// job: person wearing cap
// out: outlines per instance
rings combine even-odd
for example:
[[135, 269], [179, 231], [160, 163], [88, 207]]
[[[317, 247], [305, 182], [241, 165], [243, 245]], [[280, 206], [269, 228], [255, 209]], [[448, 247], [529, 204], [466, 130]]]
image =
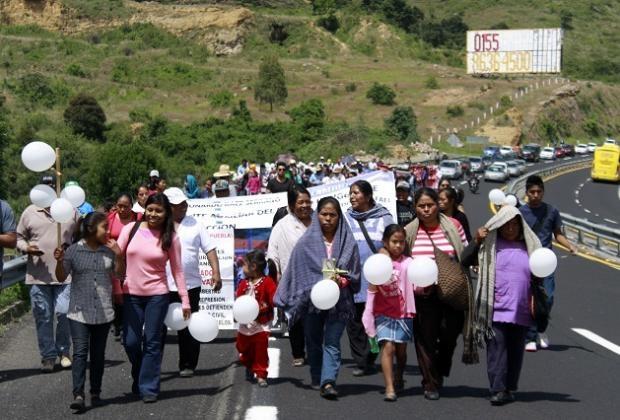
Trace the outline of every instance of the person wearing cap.
[[284, 162], [278, 162], [276, 166], [276, 176], [269, 180], [267, 187], [267, 192], [272, 193], [287, 192], [291, 186], [295, 184], [293, 180], [286, 178], [285, 174], [287, 167]]
[[410, 194], [410, 184], [406, 181], [402, 180], [397, 183], [396, 187], [397, 207], [397, 223], [401, 226], [405, 226], [413, 220], [416, 216], [412, 204], [409, 200]]
[[229, 182], [224, 179], [220, 179], [215, 182], [213, 189], [216, 198], [230, 197], [231, 196], [230, 191]]
[[231, 182], [231, 178], [235, 173], [230, 170], [230, 166], [225, 164], [219, 165], [219, 170], [212, 175], [218, 180], [222, 180], [226, 181], [226, 183], [229, 189], [229, 194], [224, 196], [237, 196], [237, 191], [235, 185]]
[[148, 188], [149, 190], [149, 196], [154, 194], [158, 192], [157, 187], [159, 182], [160, 176], [159, 170], [154, 169], [150, 171], [149, 176]]
[[[70, 356], [71, 340], [70, 331], [67, 314], [69, 307], [70, 279], [62, 283], [57, 280], [55, 273], [56, 261], [54, 257], [54, 252], [58, 245], [57, 223], [53, 219], [50, 213], [50, 208], [39, 208], [33, 204], [27, 207], [21, 215], [16, 231], [17, 239], [16, 245], [18, 250], [28, 255], [25, 284], [30, 287], [30, 296], [32, 311], [35, 321], [38, 344], [41, 358], [41, 371], [45, 373], [52, 373], [58, 357], [63, 368], [70, 368], [72, 364]], [[61, 224], [60, 242], [62, 247], [67, 247], [72, 244], [80, 217], [75, 211], [73, 217], [67, 222]], [[52, 177], [44, 177], [41, 183], [55, 183]], [[54, 321], [55, 317], [58, 322], [54, 329]]]
[[[180, 188], [173, 187], [165, 190], [164, 194], [168, 197], [172, 210], [176, 233], [180, 240], [183, 270], [192, 313], [200, 310], [200, 295], [202, 283], [202, 278], [200, 272], [199, 255], [201, 250], [205, 253], [212, 271], [211, 283], [214, 291], [220, 292], [222, 285], [216, 246], [209, 236], [206, 227], [193, 217], [187, 215], [188, 203], [184, 193]], [[181, 377], [192, 377], [197, 366], [200, 352], [200, 342], [193, 338], [188, 329], [178, 330], [179, 360], [178, 366]], [[168, 263], [166, 269], [169, 291], [170, 303], [181, 302], [181, 300]], [[167, 330], [164, 326], [164, 335]]]

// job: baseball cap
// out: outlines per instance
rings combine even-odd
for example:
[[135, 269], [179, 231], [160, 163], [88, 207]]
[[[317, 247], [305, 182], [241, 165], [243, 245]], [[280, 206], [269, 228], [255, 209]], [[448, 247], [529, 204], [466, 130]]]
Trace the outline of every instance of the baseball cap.
[[229, 189], [229, 182], [223, 179], [219, 179], [221, 180], [217, 180], [213, 187], [214, 191], [218, 191], [227, 190]]
[[187, 198], [183, 191], [179, 188], [175, 187], [172, 187], [165, 190], [164, 189], [164, 193], [167, 197], [169, 201], [172, 205], [177, 205], [182, 203], [187, 200]]
[[410, 190], [410, 184], [406, 181], [399, 181], [396, 186], [396, 189], [403, 189]]
[[154, 169], [150, 171], [150, 175], [148, 176], [152, 177], [156, 177], [159, 178], [160, 176], [159, 171], [155, 169]]

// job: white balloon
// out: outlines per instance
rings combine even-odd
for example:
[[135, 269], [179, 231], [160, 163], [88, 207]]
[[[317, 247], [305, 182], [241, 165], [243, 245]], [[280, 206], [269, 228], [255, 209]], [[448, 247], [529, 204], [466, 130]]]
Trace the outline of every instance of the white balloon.
[[64, 188], [61, 192], [61, 197], [66, 199], [76, 208], [81, 206], [85, 201], [85, 193], [83, 189], [79, 186], [75, 185], [71, 185]]
[[27, 168], [35, 172], [42, 172], [51, 168], [54, 164], [56, 160], [56, 156], [55, 151], [52, 147], [45, 143], [40, 141], [36, 141], [28, 144], [23, 148], [21, 155], [22, 161]]
[[34, 187], [30, 192], [29, 196], [32, 203], [36, 206], [42, 208], [46, 208], [50, 207], [54, 200], [58, 198], [54, 189], [47, 185], [43, 184], [39, 184]]
[[507, 195], [504, 200], [503, 204], [511, 206], [516, 207], [518, 202], [516, 196], [512, 195]]
[[556, 270], [557, 266], [557, 257], [551, 249], [542, 247], [536, 250], [530, 255], [529, 261], [530, 271], [537, 277], [542, 278], [546, 277], [550, 275]]
[[310, 297], [313, 304], [318, 310], [328, 310], [334, 307], [338, 302], [340, 295], [340, 288], [336, 282], [330, 279], [323, 279], [315, 284], [312, 288]]
[[407, 269], [407, 279], [413, 284], [418, 287], [427, 287], [437, 283], [438, 277], [438, 267], [435, 261], [428, 257], [416, 257], [409, 265]]
[[218, 322], [209, 313], [202, 311], [192, 313], [189, 321], [188, 328], [191, 335], [197, 340], [201, 342], [209, 342], [213, 340], [217, 337], [219, 330]]
[[187, 327], [190, 321], [183, 318], [183, 311], [181, 303], [175, 302], [169, 305], [167, 314], [164, 321], [167, 327], [168, 327], [172, 330], [181, 330]]
[[57, 198], [51, 203], [50, 213], [53, 219], [58, 223], [64, 223], [69, 222], [73, 218], [75, 211], [72, 205], [67, 199], [63, 198]]
[[259, 313], [259, 305], [256, 299], [252, 296], [248, 295], [244, 295], [236, 299], [233, 305], [233, 315], [237, 322], [243, 324], [247, 324], [255, 320]]
[[364, 276], [369, 283], [376, 285], [381, 285], [387, 283], [391, 278], [393, 270], [391, 258], [385, 254], [377, 253], [369, 257], [364, 264], [363, 269]]
[[501, 205], [503, 204], [506, 197], [503, 191], [499, 189], [492, 189], [489, 193], [488, 197], [489, 197], [490, 202], [496, 205]]

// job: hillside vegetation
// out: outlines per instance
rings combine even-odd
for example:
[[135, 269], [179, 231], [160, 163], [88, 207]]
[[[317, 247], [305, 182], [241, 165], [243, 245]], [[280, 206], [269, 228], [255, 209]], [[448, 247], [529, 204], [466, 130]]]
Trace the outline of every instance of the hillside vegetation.
[[[233, 164], [245, 157], [260, 163], [289, 150], [310, 161], [321, 155], [336, 157], [361, 150], [387, 158], [399, 143], [397, 161], [413, 154], [409, 143], [434, 139], [456, 128], [460, 136], [485, 134], [500, 143], [596, 138], [617, 134], [620, 128], [620, 47], [619, 1], [500, 0], [392, 1], [348, 0], [303, 1], [285, 0], [139, 2], [92, 0], [0, 0], [0, 78], [0, 143], [8, 142], [4, 150], [6, 192], [0, 192], [22, 206], [28, 201], [24, 196], [37, 177], [22, 170], [18, 156], [22, 146], [35, 137], [64, 148], [66, 176], [80, 179], [95, 202], [108, 199], [121, 190], [134, 187], [152, 167], [157, 167], [176, 185], [187, 172], [205, 178], [221, 163]], [[564, 76], [572, 81], [548, 84], [549, 76], [471, 77], [464, 74], [464, 30], [482, 28], [560, 27], [565, 27]], [[265, 56], [277, 56], [286, 76], [287, 96], [283, 105], [273, 107], [257, 101], [255, 93], [259, 65]], [[105, 113], [103, 135], [89, 138], [68, 124], [65, 113], [71, 99], [81, 93], [94, 97]], [[375, 84], [395, 94], [386, 106], [366, 95]], [[415, 115], [404, 130], [395, 116]], [[539, 83], [539, 87], [516, 99], [514, 93]], [[490, 119], [487, 110], [500, 102], [500, 107]]]

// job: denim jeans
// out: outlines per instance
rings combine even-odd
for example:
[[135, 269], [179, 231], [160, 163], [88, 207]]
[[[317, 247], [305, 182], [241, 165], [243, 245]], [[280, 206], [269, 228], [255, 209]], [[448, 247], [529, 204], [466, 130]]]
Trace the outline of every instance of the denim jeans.
[[90, 368], [89, 375], [91, 395], [99, 394], [101, 390], [102, 379], [104, 371], [105, 351], [107, 339], [111, 323], [97, 324], [87, 324], [72, 320], [69, 321], [73, 343], [73, 362], [72, 367], [73, 389], [73, 395], [84, 397], [84, 393], [86, 372], [88, 356], [90, 352]]
[[[549, 312], [552, 308], [554, 303], [555, 279], [554, 274], [551, 275], [543, 279], [543, 285], [545, 289], [547, 296], [547, 302], [549, 306]], [[541, 331], [537, 325], [533, 325], [528, 331], [526, 341], [531, 342], [536, 341], [539, 332], [545, 332], [546, 329]]]
[[335, 384], [341, 364], [341, 356], [340, 343], [342, 335], [346, 327], [346, 322], [338, 319], [328, 319], [327, 313], [322, 313], [318, 314], [306, 314], [304, 328], [307, 353], [307, 359], [310, 366], [311, 379], [313, 384], [319, 384], [323, 386], [329, 383]]
[[[65, 285], [32, 285], [30, 289], [30, 295], [32, 310], [35, 321], [39, 349], [42, 360], [55, 359], [60, 356], [65, 355], [70, 355], [71, 338], [69, 325], [66, 315], [68, 309], [70, 290], [70, 284]], [[57, 323], [55, 334], [54, 333], [54, 315], [56, 315]]]
[[158, 396], [160, 388], [160, 378], [162, 355], [161, 351], [162, 343], [162, 330], [169, 303], [169, 295], [146, 296], [124, 295], [124, 337], [125, 349], [132, 366], [132, 376], [133, 380], [132, 391], [143, 396]]

